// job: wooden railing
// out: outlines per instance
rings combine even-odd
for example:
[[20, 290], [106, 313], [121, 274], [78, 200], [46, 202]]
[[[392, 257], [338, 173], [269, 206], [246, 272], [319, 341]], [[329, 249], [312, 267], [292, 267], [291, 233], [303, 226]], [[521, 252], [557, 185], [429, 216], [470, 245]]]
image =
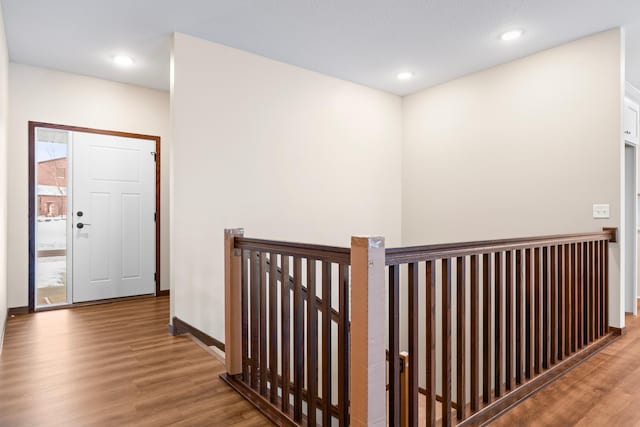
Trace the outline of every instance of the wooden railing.
[[328, 426], [336, 422], [342, 426], [348, 425], [349, 299], [349, 275], [350, 249], [243, 238], [240, 231], [227, 233], [227, 250], [230, 263], [235, 263], [234, 287], [239, 287], [239, 331], [229, 331], [239, 342], [239, 354], [230, 355], [238, 360], [232, 371], [228, 370], [229, 380], [251, 400], [258, 399], [278, 412], [278, 422]]
[[[495, 416], [518, 400], [516, 392], [523, 387], [539, 387], [535, 380], [561, 366], [561, 362], [595, 343], [608, 332], [608, 243], [615, 240], [615, 230], [593, 233], [392, 249], [386, 251], [389, 281], [389, 353], [400, 354], [400, 317], [406, 315], [408, 363], [408, 426], [418, 426], [420, 384], [424, 384], [425, 403], [423, 410], [427, 425], [436, 425], [436, 413], [440, 413], [441, 423], [445, 427], [457, 422], [463, 425], [479, 424]], [[389, 366], [389, 396], [388, 415], [389, 425], [401, 425], [401, 383], [399, 359], [395, 357]], [[406, 307], [400, 304], [401, 291], [407, 292]], [[423, 305], [426, 320], [421, 325], [418, 314]], [[426, 369], [419, 370], [419, 359], [424, 358]], [[420, 288], [424, 290], [424, 298], [419, 298]], [[425, 336], [424, 345], [420, 345], [421, 336]]]
[[515, 404], [608, 343], [608, 246], [616, 237], [616, 229], [607, 229], [602, 232], [386, 249], [382, 238], [352, 238], [351, 249], [243, 238], [242, 230], [225, 231], [226, 381], [279, 425], [417, 426], [419, 421], [428, 425], [480, 425]]

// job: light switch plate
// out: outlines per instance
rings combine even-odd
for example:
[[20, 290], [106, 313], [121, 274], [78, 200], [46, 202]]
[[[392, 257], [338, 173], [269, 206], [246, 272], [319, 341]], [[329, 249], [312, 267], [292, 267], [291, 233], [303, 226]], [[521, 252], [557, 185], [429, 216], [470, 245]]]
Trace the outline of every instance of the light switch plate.
[[593, 218], [596, 219], [605, 219], [610, 218], [610, 208], [609, 204], [593, 204]]

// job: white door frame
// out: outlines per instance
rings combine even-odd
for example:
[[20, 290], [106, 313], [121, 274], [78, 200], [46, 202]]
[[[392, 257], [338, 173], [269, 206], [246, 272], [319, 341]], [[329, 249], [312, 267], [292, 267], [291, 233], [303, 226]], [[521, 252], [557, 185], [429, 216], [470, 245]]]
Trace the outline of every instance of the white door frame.
[[625, 219], [624, 223], [625, 261], [625, 312], [637, 315], [638, 281], [637, 260], [638, 222], [637, 218], [638, 210], [637, 157], [638, 153], [636, 144], [625, 141], [625, 164], [624, 215]]

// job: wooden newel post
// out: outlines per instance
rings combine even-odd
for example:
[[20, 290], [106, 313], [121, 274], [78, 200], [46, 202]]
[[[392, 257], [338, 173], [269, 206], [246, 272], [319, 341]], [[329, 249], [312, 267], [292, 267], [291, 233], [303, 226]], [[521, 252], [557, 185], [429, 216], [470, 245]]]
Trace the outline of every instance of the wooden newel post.
[[242, 323], [241, 276], [241, 263], [242, 257], [240, 251], [235, 249], [234, 241], [236, 237], [241, 237], [245, 234], [242, 228], [236, 229], [225, 229], [224, 235], [225, 281], [225, 356], [226, 370], [228, 375], [236, 375], [242, 373]]
[[350, 426], [372, 426], [386, 427], [386, 394], [385, 321], [385, 252], [384, 237], [351, 237], [351, 315], [350, 338]]

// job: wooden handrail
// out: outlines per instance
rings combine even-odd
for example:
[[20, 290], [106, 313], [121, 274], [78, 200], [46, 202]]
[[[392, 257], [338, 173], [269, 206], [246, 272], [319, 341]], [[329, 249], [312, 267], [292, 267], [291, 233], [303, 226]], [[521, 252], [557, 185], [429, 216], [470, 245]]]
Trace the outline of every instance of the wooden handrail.
[[599, 232], [541, 236], [507, 239], [427, 245], [386, 249], [386, 264], [391, 265], [431, 260], [489, 253], [503, 251], [582, 242], [586, 241], [607, 240], [615, 243], [617, 236], [617, 228], [606, 228]]
[[[597, 232], [525, 237], [519, 238], [438, 244], [391, 248], [386, 249], [386, 264], [389, 265], [452, 257], [464, 256], [472, 254], [480, 254], [517, 249], [522, 249], [606, 239], [612, 242], [616, 242], [617, 236], [617, 228], [604, 228], [603, 231]], [[235, 237], [235, 249], [252, 250], [263, 252], [272, 252], [290, 256], [296, 256], [341, 264], [350, 264], [350, 248], [332, 246], [239, 237]]]
[[252, 250], [262, 252], [272, 252], [284, 255], [318, 260], [331, 262], [339, 264], [350, 264], [350, 248], [300, 243], [248, 238], [240, 237], [236, 237], [235, 244], [236, 249]]

